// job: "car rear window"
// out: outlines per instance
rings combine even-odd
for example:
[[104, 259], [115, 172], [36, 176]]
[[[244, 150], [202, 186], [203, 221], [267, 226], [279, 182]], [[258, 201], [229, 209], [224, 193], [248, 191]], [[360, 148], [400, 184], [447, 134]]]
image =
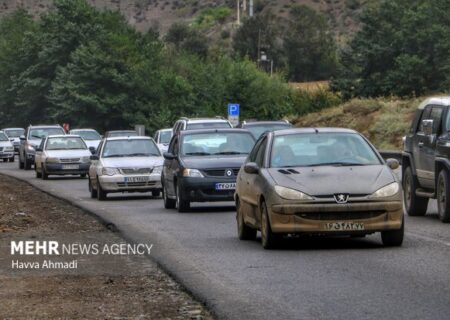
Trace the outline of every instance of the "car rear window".
[[202, 123], [188, 123], [186, 129], [189, 130], [202, 129], [221, 128], [229, 128], [231, 127], [229, 123], [227, 122], [206, 122]]
[[254, 139], [250, 133], [242, 132], [221, 132], [213, 133], [207, 132], [209, 133], [203, 133], [188, 135], [184, 136], [181, 145], [181, 153], [185, 156], [203, 156], [226, 155], [233, 155], [248, 154], [251, 150], [254, 144]]

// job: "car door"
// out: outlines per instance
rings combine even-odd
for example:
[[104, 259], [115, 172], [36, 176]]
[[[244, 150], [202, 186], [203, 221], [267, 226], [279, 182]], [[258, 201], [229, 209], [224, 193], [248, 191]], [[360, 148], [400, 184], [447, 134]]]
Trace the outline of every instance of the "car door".
[[424, 132], [422, 122], [424, 120], [429, 120], [431, 112], [432, 106], [428, 104], [424, 110], [417, 126], [416, 132], [412, 139], [412, 150], [415, 168], [417, 177], [421, 185], [427, 185], [427, 182], [429, 179], [425, 163], [426, 163], [423, 150], [425, 143], [429, 138]]
[[168, 149], [168, 153], [174, 155], [175, 159], [165, 159], [164, 162], [163, 172], [164, 180], [164, 184], [167, 192], [169, 196], [175, 196], [174, 182], [178, 166], [179, 146], [179, 137], [175, 136], [171, 141]]
[[40, 145], [38, 147], [39, 151], [36, 150], [35, 157], [35, 164], [36, 168], [34, 169], [39, 169], [39, 171], [42, 167], [42, 164], [45, 160], [45, 144], [46, 140], [44, 137], [41, 141]]
[[[92, 160], [89, 168], [89, 178], [91, 182], [92, 185], [96, 187], [97, 177], [97, 168], [99, 164], [99, 160]], [[104, 140], [102, 140], [99, 145], [94, 155], [99, 159], [102, 153], [102, 148], [104, 144]]]
[[423, 163], [421, 168], [423, 177], [422, 182], [423, 186], [434, 189], [435, 181], [435, 154], [437, 139], [442, 132], [443, 106], [432, 106], [429, 118], [433, 121], [432, 135], [427, 135], [423, 142], [422, 151], [422, 155]]

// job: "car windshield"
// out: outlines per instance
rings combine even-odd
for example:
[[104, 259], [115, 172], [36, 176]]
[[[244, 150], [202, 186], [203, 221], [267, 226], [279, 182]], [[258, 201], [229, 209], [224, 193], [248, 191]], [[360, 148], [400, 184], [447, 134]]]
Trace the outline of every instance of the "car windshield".
[[110, 137], [121, 137], [136, 136], [138, 135], [137, 132], [133, 131], [111, 131], [113, 132], [109, 132], [107, 136]]
[[75, 130], [77, 131], [71, 131], [71, 134], [78, 135], [84, 139], [85, 140], [101, 140], [101, 136], [95, 131], [88, 130], [84, 131], [80, 130], [81, 131]]
[[252, 133], [252, 134], [257, 140], [264, 132], [269, 131], [273, 131], [283, 129], [287, 129], [292, 127], [292, 125], [287, 123], [272, 123], [274, 124], [269, 124], [253, 125], [245, 126], [244, 128]]
[[230, 128], [230, 126], [228, 122], [202, 122], [198, 123], [188, 123], [186, 127], [188, 131], [189, 130], [204, 129], [225, 128]]
[[173, 132], [172, 130], [167, 130], [169, 131], [160, 131], [159, 143], [164, 144], [168, 144], [170, 142]]
[[22, 136], [20, 135], [24, 135], [25, 131], [24, 129], [9, 129], [11, 130], [6, 130], [4, 131], [8, 137], [12, 138], [16, 138]]
[[299, 133], [279, 136], [275, 137], [272, 147], [271, 158], [271, 167], [291, 167], [332, 165], [338, 166], [347, 165], [376, 165], [381, 164], [380, 160], [372, 148], [359, 134], [353, 133]]
[[185, 156], [200, 156], [223, 155], [235, 155], [248, 154], [251, 150], [254, 144], [254, 140], [251, 134], [243, 132], [220, 132], [216, 133], [204, 133], [188, 135], [184, 136], [181, 146], [181, 154]]
[[0, 141], [9, 141], [8, 137], [4, 134], [6, 133], [0, 132]]
[[78, 137], [53, 137], [55, 138], [50, 137], [47, 142], [46, 149], [47, 150], [83, 150], [88, 148], [82, 139]]
[[50, 135], [64, 135], [65, 133], [63, 129], [61, 128], [41, 128], [37, 129], [31, 129], [29, 133], [29, 138], [34, 139], [41, 139], [46, 137]]
[[159, 156], [161, 155], [158, 148], [155, 143], [151, 140], [147, 139], [125, 139], [121, 140], [117, 140], [107, 141], [104, 146], [102, 154], [103, 158], [118, 157], [132, 157]]

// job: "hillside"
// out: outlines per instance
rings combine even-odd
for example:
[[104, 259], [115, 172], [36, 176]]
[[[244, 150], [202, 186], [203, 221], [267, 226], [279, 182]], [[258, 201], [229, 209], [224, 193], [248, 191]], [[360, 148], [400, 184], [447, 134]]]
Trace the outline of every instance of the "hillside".
[[[157, 28], [163, 35], [173, 23], [181, 21], [191, 22], [203, 9], [220, 6], [227, 6], [232, 9], [231, 13], [223, 22], [212, 27], [208, 34], [212, 36], [223, 30], [231, 30], [235, 26], [236, 16], [236, 0], [137, 0], [87, 0], [98, 8], [106, 8], [122, 12], [126, 19], [139, 30], [145, 31], [151, 28]], [[262, 12], [270, 10], [281, 18], [285, 18], [291, 5], [305, 4], [325, 14], [338, 39], [345, 41], [358, 27], [357, 17], [367, 0], [255, 0], [255, 13]], [[11, 12], [20, 7], [24, 8], [35, 17], [51, 9], [52, 0], [0, 0], [0, 16]]]

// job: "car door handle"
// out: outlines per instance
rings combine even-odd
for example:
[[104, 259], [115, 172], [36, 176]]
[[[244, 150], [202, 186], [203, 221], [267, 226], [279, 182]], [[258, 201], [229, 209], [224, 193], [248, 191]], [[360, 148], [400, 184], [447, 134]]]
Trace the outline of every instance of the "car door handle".
[[422, 148], [424, 146], [424, 142], [419, 142], [418, 144], [419, 148]]

